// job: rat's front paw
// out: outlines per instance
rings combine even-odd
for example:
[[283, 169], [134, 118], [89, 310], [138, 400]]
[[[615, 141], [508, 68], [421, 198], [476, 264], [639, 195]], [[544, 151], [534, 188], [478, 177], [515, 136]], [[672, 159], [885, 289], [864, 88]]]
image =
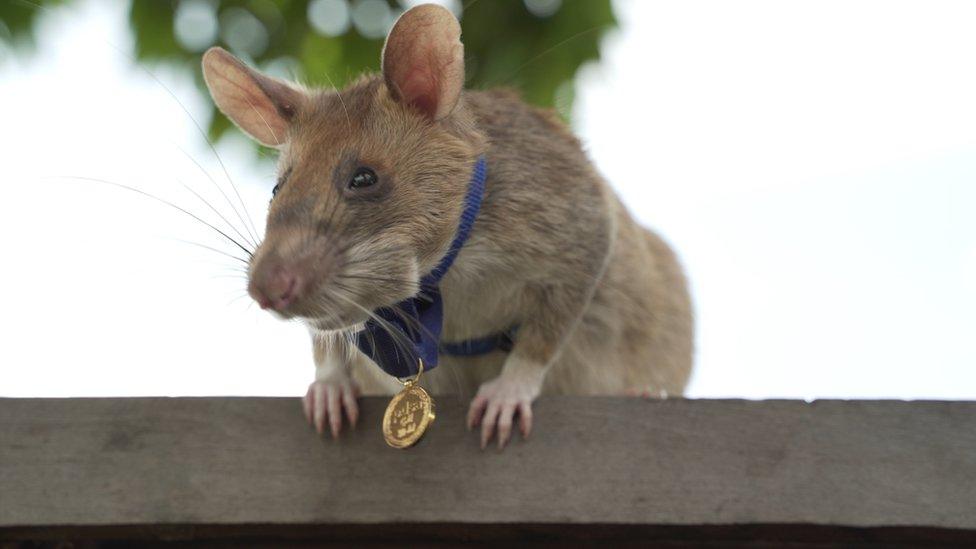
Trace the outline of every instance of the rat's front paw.
[[342, 416], [344, 410], [351, 426], [355, 427], [358, 417], [358, 410], [357, 399], [359, 392], [358, 388], [352, 380], [345, 376], [337, 376], [314, 381], [303, 398], [303, 405], [305, 416], [309, 423], [314, 425], [319, 434], [323, 433], [326, 420], [328, 421], [333, 438], [338, 437], [342, 427]]
[[532, 384], [504, 379], [499, 377], [482, 385], [471, 403], [467, 419], [468, 429], [481, 425], [481, 448], [485, 448], [497, 429], [498, 448], [503, 448], [510, 438], [516, 413], [523, 439], [529, 436], [532, 425], [532, 415], [531, 404], [539, 390]]

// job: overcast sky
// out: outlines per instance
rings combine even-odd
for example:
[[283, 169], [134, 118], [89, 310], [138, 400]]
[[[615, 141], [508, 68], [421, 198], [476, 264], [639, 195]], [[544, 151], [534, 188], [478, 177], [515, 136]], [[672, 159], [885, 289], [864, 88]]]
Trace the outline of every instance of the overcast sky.
[[[976, 32], [976, 4], [969, 2], [629, 2], [616, 3], [622, 27], [606, 39], [603, 64], [582, 70], [573, 121], [594, 160], [640, 221], [660, 232], [677, 248], [689, 271], [698, 318], [698, 357], [689, 396], [796, 397], [976, 398]], [[132, 42], [120, 2], [82, 2], [41, 19], [39, 53], [0, 61], [0, 141], [5, 183], [0, 201], [1, 288], [5, 291], [0, 319], [0, 396], [183, 395], [299, 395], [314, 374], [307, 334], [299, 324], [278, 322], [251, 305], [232, 261], [179, 240], [221, 245], [198, 224], [151, 200], [104, 185], [54, 176], [84, 176], [135, 185], [213, 218], [180, 184], [190, 185], [216, 203], [220, 199], [209, 177], [224, 185], [227, 176], [171, 93], [126, 57]], [[260, 229], [274, 177], [272, 163], [254, 161], [242, 137], [223, 141], [218, 152]], [[155, 74], [204, 126], [207, 106], [187, 76], [159, 68]], [[546, 70], [542, 61], [525, 70]]]

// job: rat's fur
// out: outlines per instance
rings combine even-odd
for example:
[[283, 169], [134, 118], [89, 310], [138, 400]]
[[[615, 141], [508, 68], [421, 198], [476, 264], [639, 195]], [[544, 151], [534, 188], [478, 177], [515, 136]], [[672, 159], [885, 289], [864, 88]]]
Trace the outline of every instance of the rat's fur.
[[[513, 351], [468, 358], [442, 357], [443, 365], [422, 377], [434, 393], [476, 392], [468, 423], [483, 422], [483, 445], [497, 427], [500, 442], [507, 440], [514, 417], [520, 417], [525, 435], [531, 423], [530, 403], [539, 393], [680, 395], [686, 385], [692, 364], [693, 321], [686, 281], [674, 254], [660, 238], [637, 224], [589, 162], [578, 141], [552, 113], [528, 106], [508, 91], [460, 91], [457, 21], [440, 7], [422, 6], [406, 12], [391, 33], [384, 56], [385, 77], [366, 77], [340, 92], [300, 90], [251, 71], [221, 50], [208, 52], [204, 59], [205, 75], [219, 106], [244, 129], [264, 142], [281, 147], [281, 171], [288, 176], [270, 208], [266, 238], [251, 260], [251, 292], [284, 316], [305, 317], [312, 328], [318, 377], [306, 400], [307, 411], [321, 429], [326, 415], [337, 433], [341, 407], [354, 421], [350, 374], [366, 394], [391, 394], [400, 385], [333, 334], [365, 319], [366, 311], [390, 305], [416, 293], [420, 276], [433, 268], [444, 255], [455, 233], [473, 164], [480, 154], [487, 156], [488, 176], [484, 201], [470, 237], [440, 285], [445, 305], [443, 340], [455, 341], [484, 336], [520, 325]], [[344, 187], [356, 165], [369, 165], [381, 178], [375, 189], [357, 194]], [[294, 300], [275, 302], [284, 272], [300, 283]], [[261, 113], [261, 125], [242, 102]]]
[[[552, 113], [527, 106], [514, 93], [498, 91], [466, 92], [456, 114], [462, 118], [471, 117], [489, 145], [486, 151], [489, 169], [487, 191], [473, 233], [441, 285], [445, 303], [444, 341], [458, 341], [497, 333], [519, 323], [517, 352], [536, 362], [553, 366], [543, 386], [546, 393], [622, 395], [628, 389], [680, 396], [690, 373], [692, 352], [692, 315], [685, 279], [673, 253], [657, 235], [637, 225], [582, 152], [579, 142]], [[481, 359], [442, 357], [445, 366], [423, 376], [435, 393], [456, 392], [473, 393], [481, 383], [497, 377], [507, 356], [499, 351]], [[366, 392], [385, 394], [400, 387], [376, 366], [353, 371]], [[368, 93], [372, 81], [342, 92], [345, 100], [357, 93]]]

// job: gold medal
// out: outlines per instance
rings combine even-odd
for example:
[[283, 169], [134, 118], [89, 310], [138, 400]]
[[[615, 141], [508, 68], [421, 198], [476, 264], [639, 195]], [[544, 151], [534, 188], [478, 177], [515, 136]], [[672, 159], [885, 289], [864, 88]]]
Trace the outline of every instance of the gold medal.
[[433, 400], [429, 394], [417, 384], [423, 372], [423, 362], [420, 361], [418, 374], [410, 380], [402, 381], [404, 389], [394, 396], [387, 408], [384, 415], [382, 428], [385, 440], [392, 447], [400, 449], [408, 448], [418, 442], [435, 418], [435, 408]]

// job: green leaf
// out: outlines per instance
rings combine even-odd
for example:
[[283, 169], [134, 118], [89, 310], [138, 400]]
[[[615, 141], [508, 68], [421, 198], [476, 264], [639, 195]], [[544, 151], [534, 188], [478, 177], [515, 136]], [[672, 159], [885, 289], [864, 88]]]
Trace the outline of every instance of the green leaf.
[[[601, 37], [617, 24], [609, 0], [564, 0], [556, 12], [546, 18], [532, 15], [522, 0], [468, 0], [461, 18], [469, 88], [480, 89], [502, 86], [518, 89], [528, 102], [545, 107], [558, 106], [561, 114], [566, 117], [574, 96], [573, 79], [580, 66], [599, 59]], [[287, 59], [296, 64], [296, 76], [308, 85], [341, 87], [364, 72], [378, 70], [383, 40], [364, 38], [352, 27], [343, 36], [331, 37], [318, 34], [307, 21], [309, 0], [210, 0], [221, 26], [215, 45], [221, 45], [262, 69]], [[152, 66], [163, 63], [192, 72], [201, 93], [207, 93], [199, 67], [200, 52], [186, 50], [176, 37], [174, 18], [181, 3], [176, 0], [130, 0], [129, 22], [135, 39], [135, 58], [140, 62]], [[224, 41], [228, 14], [234, 10], [245, 10], [259, 22], [267, 36], [266, 48], [257, 52], [237, 52]], [[0, 4], [0, 40], [29, 42], [40, 9], [22, 0], [9, 0]], [[214, 108], [208, 132], [212, 140], [218, 140], [233, 125]], [[48, 0], [40, 3], [43, 8], [60, 4], [64, 0]], [[398, 2], [387, 0], [391, 10], [402, 10]], [[4, 37], [3, 25], [9, 28], [9, 37]]]

